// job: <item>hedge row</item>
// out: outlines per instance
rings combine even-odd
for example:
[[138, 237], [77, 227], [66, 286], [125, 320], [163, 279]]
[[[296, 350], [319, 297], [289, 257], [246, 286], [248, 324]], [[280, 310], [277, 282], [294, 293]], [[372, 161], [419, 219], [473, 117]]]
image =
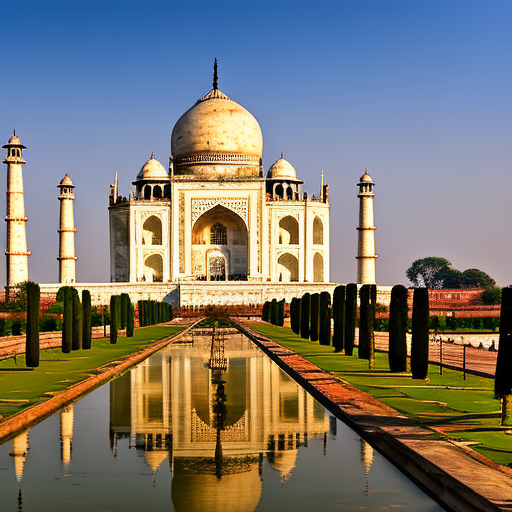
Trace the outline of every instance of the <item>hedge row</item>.
[[138, 303], [139, 325], [143, 327], [171, 321], [173, 318], [173, 309], [171, 305], [167, 303], [150, 300], [139, 300]]
[[265, 321], [277, 326], [284, 326], [284, 320], [285, 300], [278, 301], [274, 298], [272, 301], [268, 301], [264, 303], [262, 311], [262, 319]]

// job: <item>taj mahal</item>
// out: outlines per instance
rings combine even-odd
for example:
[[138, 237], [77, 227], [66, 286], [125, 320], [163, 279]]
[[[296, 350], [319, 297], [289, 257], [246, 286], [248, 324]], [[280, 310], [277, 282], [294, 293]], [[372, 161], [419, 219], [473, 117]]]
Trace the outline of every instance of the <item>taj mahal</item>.
[[[67, 174], [60, 183], [59, 266], [59, 283], [43, 285], [41, 292], [51, 293], [63, 283], [71, 283], [78, 288], [89, 288], [94, 302], [99, 303], [112, 294], [127, 291], [133, 299], [164, 299], [176, 305], [261, 303], [270, 298], [291, 298], [307, 291], [314, 292], [334, 288], [330, 280], [330, 239], [329, 186], [325, 184], [322, 170], [318, 194], [310, 195], [303, 191], [303, 182], [290, 162], [281, 155], [265, 172], [263, 164], [263, 135], [255, 116], [218, 89], [217, 61], [215, 61], [213, 87], [179, 118], [172, 131], [170, 156], [165, 166], [152, 154], [135, 177], [130, 194], [121, 196], [116, 172], [108, 197], [108, 210], [110, 241], [110, 283], [76, 283], [74, 239], [76, 235], [73, 215], [74, 185]], [[24, 146], [15, 134], [6, 145], [8, 178], [7, 202], [6, 289], [28, 279], [28, 252], [25, 231], [22, 172]], [[360, 216], [358, 252], [358, 283], [375, 283], [375, 253], [373, 215], [373, 180], [366, 171], [359, 181]]]

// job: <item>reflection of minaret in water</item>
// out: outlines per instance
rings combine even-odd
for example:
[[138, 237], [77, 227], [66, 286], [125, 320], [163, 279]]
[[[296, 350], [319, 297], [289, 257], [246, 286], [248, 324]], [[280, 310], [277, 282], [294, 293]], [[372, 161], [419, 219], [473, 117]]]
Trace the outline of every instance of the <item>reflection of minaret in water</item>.
[[67, 468], [71, 461], [72, 442], [73, 436], [73, 428], [74, 414], [73, 405], [71, 405], [61, 410], [61, 457], [65, 468]]
[[370, 495], [369, 486], [369, 472], [371, 468], [373, 461], [373, 448], [362, 438], [360, 439], [361, 449], [361, 462], [365, 465], [366, 479], [366, 484], [365, 491], [366, 495]]
[[18, 483], [20, 483], [23, 477], [24, 465], [28, 449], [28, 437], [29, 429], [13, 439], [13, 451], [8, 454], [14, 458], [15, 475]]

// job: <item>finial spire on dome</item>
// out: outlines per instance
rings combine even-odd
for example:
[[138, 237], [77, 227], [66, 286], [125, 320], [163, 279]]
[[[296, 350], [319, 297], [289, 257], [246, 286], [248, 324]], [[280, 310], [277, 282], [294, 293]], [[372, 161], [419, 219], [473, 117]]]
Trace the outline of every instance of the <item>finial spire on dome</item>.
[[13, 135], [16, 136], [15, 127], [13, 130]]
[[215, 57], [214, 64], [214, 68], [213, 85], [213, 89], [216, 90], [218, 89], [218, 69], [217, 60]]
[[284, 153], [282, 150], [281, 154], [281, 158], [284, 158]]
[[153, 150], [151, 154], [151, 159], [155, 159], [154, 152]]

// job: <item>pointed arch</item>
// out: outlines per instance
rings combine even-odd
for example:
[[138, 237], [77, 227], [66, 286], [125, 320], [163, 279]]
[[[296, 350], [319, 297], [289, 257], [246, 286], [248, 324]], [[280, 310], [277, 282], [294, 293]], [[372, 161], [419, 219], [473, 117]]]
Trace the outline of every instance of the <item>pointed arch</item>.
[[315, 217], [313, 224], [313, 244], [318, 245], [323, 245], [323, 224], [320, 218], [319, 217]]
[[142, 244], [147, 245], [162, 245], [162, 223], [160, 219], [152, 214], [143, 224], [142, 240]]
[[313, 261], [313, 281], [316, 282], [323, 282], [324, 280], [324, 264], [323, 257], [320, 253], [316, 252], [314, 256]]
[[285, 245], [294, 245], [299, 243], [299, 226], [298, 222], [294, 217], [290, 216], [286, 216], [279, 221], [279, 243]]
[[297, 258], [293, 255], [289, 253], [286, 253], [281, 255], [278, 259], [278, 280], [284, 282], [298, 282], [299, 271], [298, 266], [298, 262]]
[[147, 282], [163, 282], [163, 260], [161, 254], [153, 254], [146, 258], [144, 266], [144, 277]]

